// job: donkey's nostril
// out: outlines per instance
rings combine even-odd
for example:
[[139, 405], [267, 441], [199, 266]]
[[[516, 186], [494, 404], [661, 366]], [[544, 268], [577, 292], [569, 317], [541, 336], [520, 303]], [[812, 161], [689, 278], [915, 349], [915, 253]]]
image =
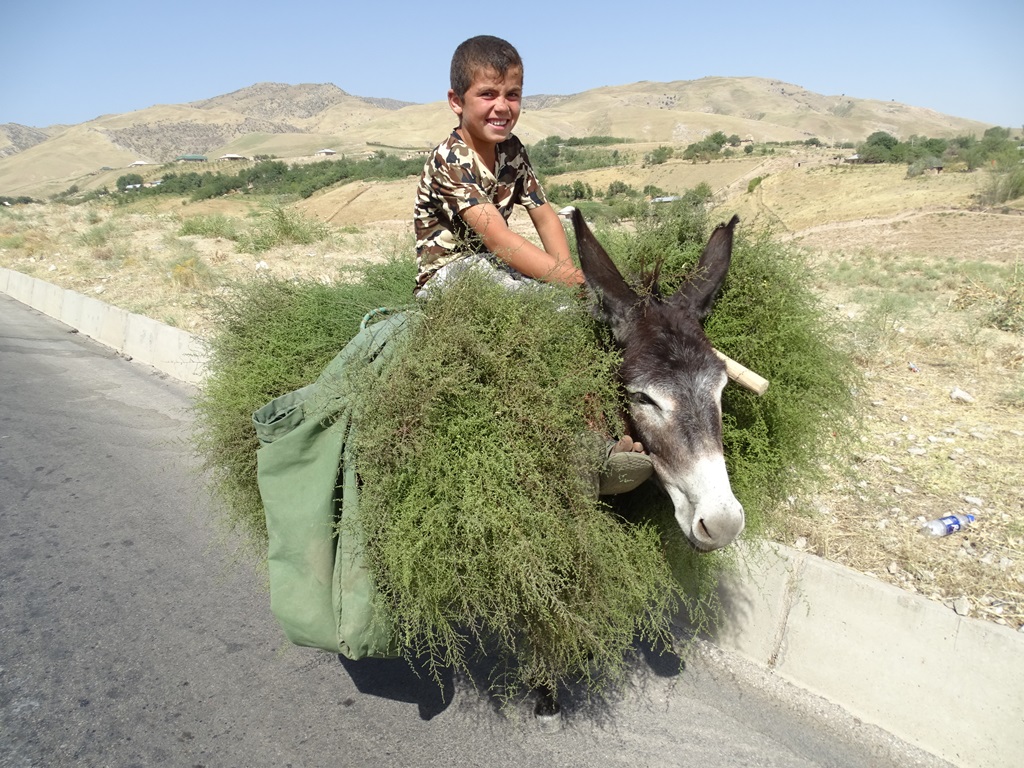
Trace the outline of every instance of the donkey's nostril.
[[700, 529], [703, 533], [709, 540], [714, 538], [713, 537], [706, 524], [704, 519], [700, 518], [697, 522]]

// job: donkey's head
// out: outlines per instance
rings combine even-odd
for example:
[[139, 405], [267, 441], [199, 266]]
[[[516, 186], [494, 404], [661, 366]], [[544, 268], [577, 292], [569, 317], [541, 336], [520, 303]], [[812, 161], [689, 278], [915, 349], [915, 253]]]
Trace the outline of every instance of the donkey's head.
[[620, 376], [630, 402], [629, 413], [635, 439], [639, 439], [650, 453], [657, 478], [673, 503], [676, 519], [689, 541], [702, 551], [728, 546], [744, 528], [744, 510], [731, 491], [723, 454], [721, 397], [727, 378], [725, 364], [715, 354], [700, 323], [707, 316], [729, 268], [736, 217], [715, 229], [688, 281], [671, 297], [660, 297], [655, 280], [643, 295], [629, 286], [576, 209], [572, 216], [582, 268], [588, 285], [596, 297], [600, 314], [610, 327], [623, 356]]

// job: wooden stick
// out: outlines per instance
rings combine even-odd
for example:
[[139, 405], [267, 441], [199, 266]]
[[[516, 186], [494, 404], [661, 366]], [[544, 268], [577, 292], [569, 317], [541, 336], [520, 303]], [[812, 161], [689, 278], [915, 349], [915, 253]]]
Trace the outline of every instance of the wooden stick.
[[713, 350], [716, 355], [726, 364], [727, 375], [735, 382], [760, 396], [764, 394], [768, 388], [770, 382], [754, 372], [717, 350]]

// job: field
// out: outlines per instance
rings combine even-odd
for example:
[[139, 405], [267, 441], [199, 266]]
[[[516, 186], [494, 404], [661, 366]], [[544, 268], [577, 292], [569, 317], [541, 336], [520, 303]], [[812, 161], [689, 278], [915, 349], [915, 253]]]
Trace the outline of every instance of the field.
[[[715, 221], [739, 212], [743, 227], [767, 229], [809, 252], [808, 278], [844, 328], [864, 380], [857, 397], [863, 408], [854, 460], [838, 462], [823, 456], [830, 480], [814, 497], [794, 499], [772, 533], [777, 539], [947, 604], [951, 610], [1019, 628], [1024, 624], [1024, 493], [1020, 485], [1024, 436], [1024, 205], [983, 211], [975, 203], [986, 173], [949, 172], [906, 178], [905, 167], [837, 165], [828, 152], [795, 154], [697, 164], [679, 162], [588, 171], [548, 180], [550, 184], [580, 180], [602, 189], [615, 179], [678, 193], [703, 181], [716, 192]], [[263, 274], [331, 281], [343, 263], [412, 252], [411, 203], [415, 180], [384, 183], [360, 182], [326, 191], [301, 202], [232, 196], [198, 204], [153, 197], [123, 206], [95, 203], [72, 207], [52, 203], [0, 209], [0, 264], [199, 334], [210, 329], [210, 299], [233, 281]], [[967, 531], [940, 539], [925, 538], [918, 530], [923, 521], [955, 513], [973, 513], [977, 518]], [[512, 224], [528, 235], [528, 219], [520, 217]]]

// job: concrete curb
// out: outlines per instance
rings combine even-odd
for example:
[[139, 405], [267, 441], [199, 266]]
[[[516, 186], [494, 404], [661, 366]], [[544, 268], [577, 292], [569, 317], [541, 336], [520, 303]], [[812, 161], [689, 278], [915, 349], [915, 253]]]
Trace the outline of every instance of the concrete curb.
[[200, 382], [205, 374], [206, 351], [201, 341], [191, 334], [143, 316], [112, 306], [70, 290], [63, 289], [39, 279], [5, 268], [0, 268], [0, 291], [33, 308], [64, 323], [99, 342], [131, 358], [150, 365], [181, 381], [194, 384]]
[[[778, 545], [741, 548], [738, 570], [722, 583], [721, 593], [727, 609], [725, 621], [711, 640], [721, 648], [734, 651], [796, 685], [842, 706], [854, 715], [963, 768], [1019, 765], [1024, 751], [1024, 634], [988, 622], [962, 617], [939, 604], [828, 561]], [[102, 343], [187, 383], [200, 383], [205, 373], [205, 348], [193, 335], [8, 269], [0, 268], [0, 292], [63, 322]]]
[[783, 679], [842, 706], [852, 714], [958, 766], [1018, 766], [1024, 753], [1024, 634], [989, 622], [960, 616], [940, 604], [826, 560], [782, 546], [767, 544], [741, 549], [739, 569], [722, 583], [721, 592], [728, 617], [711, 641], [776, 672]]

